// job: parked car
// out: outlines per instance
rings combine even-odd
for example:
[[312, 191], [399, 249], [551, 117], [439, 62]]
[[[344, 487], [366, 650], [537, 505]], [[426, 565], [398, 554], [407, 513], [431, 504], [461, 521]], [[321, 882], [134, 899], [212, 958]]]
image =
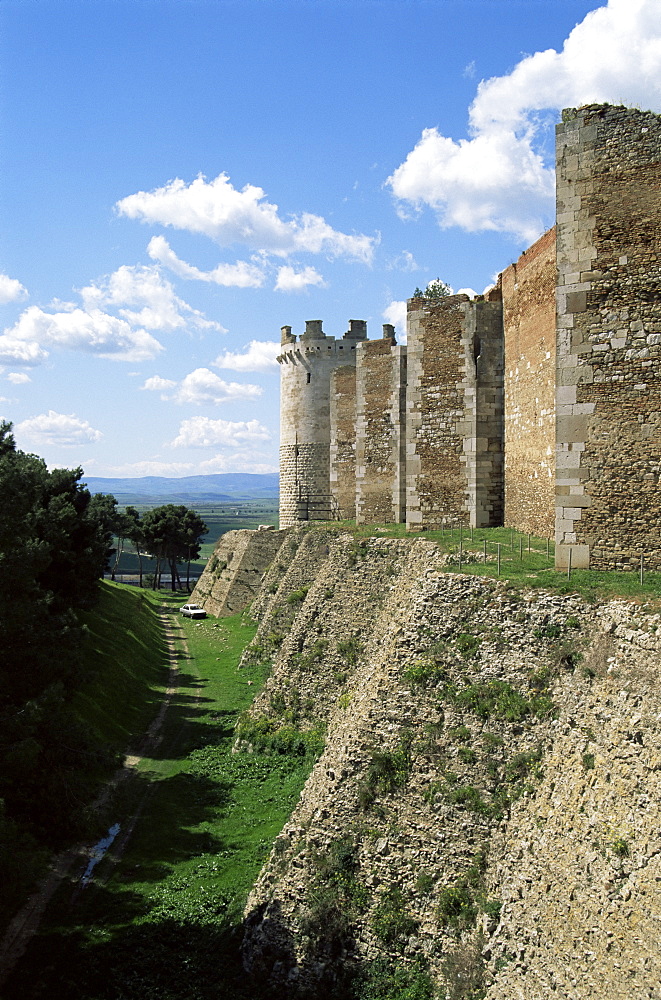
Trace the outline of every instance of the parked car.
[[180, 608], [180, 612], [186, 617], [193, 619], [201, 619], [206, 617], [206, 612], [203, 608], [196, 604], [187, 604]]

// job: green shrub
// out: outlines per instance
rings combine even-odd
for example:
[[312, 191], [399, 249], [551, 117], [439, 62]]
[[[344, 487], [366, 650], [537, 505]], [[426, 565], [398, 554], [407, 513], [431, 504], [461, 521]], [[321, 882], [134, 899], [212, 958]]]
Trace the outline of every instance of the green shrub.
[[595, 763], [595, 754], [587, 752], [582, 755], [582, 763], [585, 770], [589, 770], [594, 769]]
[[440, 926], [445, 927], [449, 926], [460, 928], [471, 926], [475, 923], [478, 913], [478, 909], [469, 886], [465, 882], [461, 881], [451, 886], [446, 886], [440, 891], [436, 912], [436, 917]]
[[456, 639], [456, 645], [463, 657], [467, 659], [475, 657], [481, 642], [480, 638], [470, 633], [460, 633]]
[[351, 637], [346, 640], [339, 640], [337, 643], [337, 652], [345, 660], [348, 665], [352, 666], [356, 665], [363, 650], [363, 646], [357, 637]]
[[434, 1000], [435, 994], [433, 983], [427, 971], [421, 964], [402, 966], [396, 966], [388, 958], [379, 958], [362, 967], [357, 974], [352, 984], [352, 995], [355, 1000]]
[[450, 738], [454, 741], [464, 743], [469, 741], [471, 737], [471, 731], [464, 725], [452, 728], [448, 728], [447, 733]]
[[493, 717], [517, 723], [529, 715], [545, 717], [551, 714], [554, 707], [550, 697], [543, 695], [537, 695], [527, 698], [505, 681], [495, 680], [470, 685], [460, 690], [453, 688], [447, 688], [445, 694], [451, 698], [458, 707], [471, 711], [482, 718]]
[[305, 599], [310, 588], [309, 584], [291, 592], [286, 599], [286, 603], [291, 605], [298, 603], [302, 603]]
[[405, 911], [405, 901], [402, 891], [397, 887], [391, 886], [381, 897], [372, 917], [372, 926], [376, 935], [383, 943], [391, 945], [402, 938], [411, 936], [418, 930], [419, 922]]
[[422, 658], [413, 662], [404, 672], [404, 678], [412, 688], [420, 687], [423, 688], [435, 685], [447, 679], [447, 673], [444, 667], [430, 658]]
[[405, 785], [409, 777], [412, 765], [412, 756], [411, 751], [413, 736], [408, 731], [402, 738], [398, 747], [393, 751], [373, 751], [365, 779], [359, 789], [359, 799], [363, 808], [368, 808], [374, 801], [379, 791], [390, 793]]

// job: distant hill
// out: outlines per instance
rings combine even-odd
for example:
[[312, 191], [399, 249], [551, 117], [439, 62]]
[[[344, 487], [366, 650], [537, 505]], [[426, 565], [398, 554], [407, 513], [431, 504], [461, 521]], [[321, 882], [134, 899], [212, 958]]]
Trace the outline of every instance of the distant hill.
[[265, 474], [252, 474], [236, 473], [192, 476], [180, 478], [171, 478], [151, 476], [138, 478], [118, 478], [84, 477], [82, 481], [86, 484], [91, 493], [106, 493], [114, 495], [120, 503], [141, 502], [214, 502], [256, 499], [277, 499], [279, 494], [279, 477], [277, 473]]

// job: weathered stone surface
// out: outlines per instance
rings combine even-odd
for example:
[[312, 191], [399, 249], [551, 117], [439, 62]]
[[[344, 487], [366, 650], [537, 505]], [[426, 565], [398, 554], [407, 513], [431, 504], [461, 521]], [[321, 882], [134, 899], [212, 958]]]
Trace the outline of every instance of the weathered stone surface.
[[259, 591], [264, 573], [276, 555], [286, 536], [286, 531], [244, 529], [226, 532], [219, 540], [191, 596], [191, 601], [198, 602], [208, 613], [218, 617], [232, 615], [246, 607]]
[[[554, 994], [585, 1000], [600, 994], [614, 1000], [655, 996], [661, 973], [655, 930], [661, 908], [661, 699], [655, 681], [661, 649], [661, 616], [622, 602], [586, 607], [578, 597], [516, 592], [495, 581], [448, 573], [433, 542], [375, 538], [360, 546], [341, 532], [309, 532], [297, 545], [290, 535], [291, 562], [264, 607], [262, 639], [277, 621], [290, 623], [279, 643], [269, 684], [253, 707], [253, 713], [312, 727], [327, 724], [327, 744], [248, 901], [245, 946], [246, 968], [267, 977], [284, 997], [294, 982], [319, 983], [341, 964], [387, 955], [404, 964], [423, 954], [440, 983], [447, 975], [447, 957], [458, 954], [479, 964], [476, 931], [448, 926], [439, 916], [444, 891], [466, 877], [478, 851], [486, 855], [484, 898], [502, 902], [501, 916], [480, 915], [488, 998], [545, 998]], [[331, 956], [310, 932], [318, 863], [334, 842], [348, 839], [354, 847], [361, 901], [345, 950]], [[501, 683], [529, 701], [546, 692], [556, 711], [480, 712], [453, 696], [471, 686]], [[405, 744], [411, 762], [405, 782], [364, 805], [364, 791], [376, 753], [399, 753]], [[383, 942], [374, 921], [387, 889], [398, 888], [413, 929], [405, 938]], [[541, 761], [523, 772], [522, 793], [499, 817], [495, 804], [526, 755], [540, 752]], [[423, 661], [435, 665], [425, 685], [410, 681]], [[300, 602], [287, 601], [304, 579], [310, 586]], [[341, 643], [354, 639], [352, 663]]]
[[505, 382], [505, 413], [504, 436], [505, 468], [504, 482], [505, 524], [542, 537], [551, 537], [554, 530], [555, 504], [555, 447], [556, 425], [555, 400], [556, 381], [555, 370], [555, 317], [556, 259], [555, 227], [546, 233], [501, 275], [504, 314]]
[[[588, 547], [591, 568], [636, 568], [642, 555], [648, 568], [661, 568], [661, 450], [661, 253], [661, 117], [648, 112], [602, 104], [567, 110], [557, 130], [558, 276], [558, 328], [562, 330], [557, 353], [558, 416], [558, 487], [556, 522], [556, 553], [566, 561], [562, 549], [576, 545]], [[588, 505], [574, 504], [574, 497], [589, 497]]]

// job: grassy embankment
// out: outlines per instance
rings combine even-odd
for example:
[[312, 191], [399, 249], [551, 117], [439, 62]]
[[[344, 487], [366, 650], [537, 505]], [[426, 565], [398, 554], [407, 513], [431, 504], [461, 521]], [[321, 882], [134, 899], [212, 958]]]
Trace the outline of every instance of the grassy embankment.
[[[661, 572], [650, 572], [645, 569], [641, 586], [639, 572], [620, 571], [572, 570], [569, 579], [566, 570], [556, 570], [554, 566], [555, 547], [553, 541], [519, 532], [506, 527], [477, 529], [455, 527], [437, 531], [407, 532], [405, 524], [371, 525], [358, 525], [348, 522], [329, 522], [324, 526], [340, 528], [350, 531], [360, 544], [361, 539], [372, 537], [388, 537], [419, 538], [435, 542], [452, 557], [453, 563], [447, 566], [448, 572], [458, 572], [501, 579], [518, 588], [541, 588], [558, 593], [578, 593], [590, 602], [615, 598], [656, 602], [661, 599]], [[498, 548], [500, 544], [500, 572], [498, 572]], [[487, 556], [486, 563], [484, 559], [485, 541]], [[459, 562], [460, 548], [464, 559]]]
[[[138, 817], [122, 858], [115, 864], [110, 856], [97, 867], [98, 881], [81, 891], [69, 885], [56, 897], [46, 922], [3, 993], [4, 1000], [23, 1000], [50, 995], [63, 1000], [201, 1000], [243, 997], [237, 935], [245, 898], [271, 845], [293, 807], [313, 762], [313, 757], [279, 753], [230, 753], [236, 716], [249, 705], [265, 676], [263, 665], [236, 671], [241, 650], [254, 633], [254, 626], [237, 615], [230, 619], [182, 622], [191, 659], [180, 650], [180, 682], [165, 719], [161, 744], [140, 762], [138, 774], [123, 788], [106, 823], [120, 822], [119, 846], [133, 815]], [[80, 706], [97, 729], [118, 738], [135, 733], [135, 701], [141, 701], [147, 716], [154, 715], [164, 681], [162, 664], [145, 662], [119, 677], [109, 657], [96, 676], [97, 692], [87, 691]], [[124, 602], [166, 606], [174, 619], [180, 598], [113, 587], [111, 606], [132, 627], [133, 614]], [[123, 624], [107, 611], [102, 622], [89, 625], [101, 648], [106, 628], [121, 634]], [[141, 692], [140, 672], [151, 677]]]

